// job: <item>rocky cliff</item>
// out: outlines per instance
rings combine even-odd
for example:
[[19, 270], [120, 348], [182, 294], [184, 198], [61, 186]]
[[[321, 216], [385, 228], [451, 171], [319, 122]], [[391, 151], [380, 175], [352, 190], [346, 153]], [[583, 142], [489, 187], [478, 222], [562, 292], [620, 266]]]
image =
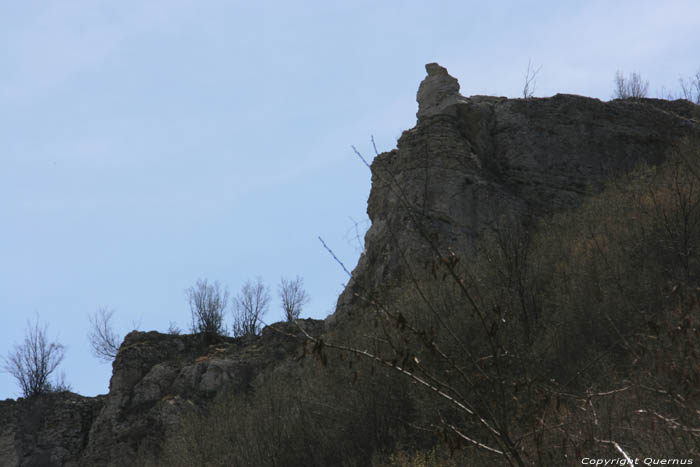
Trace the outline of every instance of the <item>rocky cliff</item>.
[[[378, 155], [372, 164], [372, 189], [367, 206], [372, 225], [366, 236], [366, 247], [334, 314], [324, 322], [305, 320], [301, 325], [314, 336], [352, 325], [352, 315], [361, 315], [367, 304], [357, 298], [371, 296], [401, 285], [406, 272], [401, 258], [418, 261], [433, 254], [422, 237], [428, 234], [438, 250], [470, 253], [478, 236], [505, 214], [527, 225], [541, 216], [580, 203], [585, 194], [641, 163], [655, 164], [664, 159], [666, 151], [688, 134], [700, 132], [699, 108], [689, 102], [650, 99], [605, 101], [562, 93], [550, 98], [518, 99], [484, 96], [463, 97], [459, 92], [459, 83], [437, 64], [428, 64], [426, 79], [419, 85], [417, 125], [403, 133], [395, 150]], [[222, 389], [245, 392], [258, 376], [270, 369], [284, 364], [293, 370], [302, 340], [295, 326], [280, 324], [266, 328], [260, 338], [224, 339], [207, 346], [196, 337], [136, 332], [127, 335], [114, 362], [109, 394], [91, 399], [68, 393], [52, 394], [38, 399], [0, 402], [0, 466], [124, 466], [147, 454], [154, 453], [186, 408], [203, 407]], [[419, 217], [422, 230], [415, 227]]]
[[428, 233], [442, 252], [471, 253], [477, 238], [505, 215], [528, 225], [543, 215], [578, 205], [586, 194], [601, 188], [605, 182], [631, 170], [640, 164], [657, 164], [665, 158], [668, 151], [685, 137], [700, 132], [700, 109], [686, 100], [631, 99], [606, 102], [576, 95], [558, 94], [550, 98], [512, 99], [488, 96], [463, 97], [459, 93], [459, 83], [442, 67], [435, 63], [426, 65], [428, 75], [419, 86], [417, 125], [401, 135], [396, 149], [377, 155], [372, 164], [372, 188], [368, 203], [368, 214], [372, 223], [366, 237], [365, 250], [346, 289], [340, 298], [337, 313], [329, 320], [332, 324], [344, 314], [365, 307], [359, 297], [371, 296], [391, 284], [400, 287], [405, 269], [402, 258], [407, 256], [418, 263], [436, 253], [422, 237]]

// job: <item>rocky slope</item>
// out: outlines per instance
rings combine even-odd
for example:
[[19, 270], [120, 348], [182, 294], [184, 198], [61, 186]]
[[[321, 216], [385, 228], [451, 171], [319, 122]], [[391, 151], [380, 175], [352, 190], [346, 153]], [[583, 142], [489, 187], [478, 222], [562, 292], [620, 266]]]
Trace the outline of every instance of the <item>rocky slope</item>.
[[[578, 204], [589, 190], [595, 190], [613, 176], [628, 171], [641, 162], [658, 163], [672, 146], [688, 134], [700, 132], [699, 108], [689, 102], [648, 99], [605, 102], [579, 96], [559, 94], [553, 97], [523, 100], [484, 96], [463, 97], [459, 93], [459, 83], [437, 64], [426, 65], [428, 75], [418, 88], [418, 123], [399, 138], [397, 149], [377, 156], [372, 165], [372, 189], [367, 206], [372, 225], [366, 236], [366, 249], [353, 273], [353, 277], [340, 298], [336, 312], [324, 322], [305, 320], [302, 324], [310, 334], [318, 335], [352, 325], [352, 315], [361, 314], [367, 305], [357, 297], [371, 296], [401, 285], [406, 272], [400, 256], [416, 261], [436, 255], [424, 241], [427, 234], [439, 251], [455, 251], [469, 255], [476, 238], [505, 214], [526, 224], [549, 212]], [[92, 399], [68, 393], [54, 394], [32, 401], [0, 401], [0, 466], [122, 466], [157, 450], [165, 436], [186, 408], [204, 406], [222, 388], [244, 392], [263, 371], [282, 365], [293, 368], [300, 344], [299, 331], [291, 325], [280, 324], [265, 329], [261, 338], [225, 339], [208, 346], [195, 337], [133, 332], [126, 337], [114, 362], [109, 394]]]

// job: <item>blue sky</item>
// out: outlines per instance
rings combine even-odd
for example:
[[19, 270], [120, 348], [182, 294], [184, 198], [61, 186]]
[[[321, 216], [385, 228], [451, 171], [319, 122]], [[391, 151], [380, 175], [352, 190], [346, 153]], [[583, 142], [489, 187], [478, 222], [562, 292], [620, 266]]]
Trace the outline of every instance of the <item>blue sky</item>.
[[[236, 293], [246, 279], [260, 276], [275, 290], [280, 277], [302, 276], [312, 300], [302, 315], [321, 319], [330, 313], [347, 278], [316, 239], [320, 234], [350, 269], [360, 253], [353, 241], [353, 219], [364, 226], [370, 174], [349, 148], [352, 144], [371, 157], [370, 136], [374, 134], [379, 150], [391, 150], [402, 131], [415, 125], [415, 94], [427, 62], [438, 61], [459, 79], [463, 95], [484, 94], [520, 97], [529, 59], [540, 68], [535, 96], [571, 93], [609, 99], [616, 70], [640, 72], [650, 83], [650, 94], [678, 90], [678, 77], [694, 74], [700, 67], [700, 3], [694, 1], [483, 2], [461, 1], [246, 2], [228, 1], [69, 1], [3, 2], [0, 8], [0, 355], [22, 340], [26, 323], [37, 315], [68, 349], [61, 370], [76, 392], [89, 395], [107, 392], [111, 368], [91, 357], [87, 341], [88, 315], [103, 306], [115, 309], [115, 327], [122, 335], [140, 322], [140, 329], [165, 331], [172, 320], [186, 329], [190, 318], [184, 290], [201, 278], [219, 281]], [[0, 372], [0, 399], [19, 395], [14, 379]], [[278, 321], [282, 315], [276, 295], [266, 321]]]

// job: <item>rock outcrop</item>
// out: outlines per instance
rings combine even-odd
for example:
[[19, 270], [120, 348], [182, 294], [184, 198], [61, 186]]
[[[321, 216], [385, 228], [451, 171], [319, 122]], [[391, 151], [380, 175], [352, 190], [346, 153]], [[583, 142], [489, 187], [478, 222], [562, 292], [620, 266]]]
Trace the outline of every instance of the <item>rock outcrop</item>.
[[427, 76], [420, 84], [417, 95], [418, 107], [417, 117], [419, 118], [434, 115], [443, 111], [445, 107], [460, 102], [466, 102], [465, 98], [459, 94], [460, 86], [458, 80], [448, 74], [447, 69], [436, 63], [431, 63], [426, 65]]
[[[669, 101], [652, 99], [603, 101], [579, 96], [560, 94], [550, 98], [517, 99], [483, 96], [462, 97], [459, 93], [459, 83], [437, 64], [428, 64], [426, 79], [419, 85], [417, 126], [404, 132], [394, 150], [379, 155], [372, 164], [372, 189], [367, 206], [372, 225], [366, 236], [366, 252], [361, 257], [333, 315], [325, 323], [306, 319], [302, 324], [310, 334], [317, 335], [352, 324], [351, 316], [365, 312], [368, 303], [359, 298], [381, 294], [383, 290], [401, 286], [405, 273], [402, 257], [418, 261], [436, 255], [426, 247], [425, 234], [443, 251], [452, 250], [469, 255], [478, 237], [506, 214], [526, 225], [551, 212], [577, 205], [589, 191], [598, 189], [608, 180], [643, 163], [655, 164], [663, 160], [668, 150], [687, 135], [700, 133], [699, 107], [686, 101]], [[294, 326], [281, 323], [265, 329], [261, 337], [234, 339], [224, 338], [210, 345], [195, 337], [136, 332], [127, 335], [114, 362], [109, 394], [91, 399], [64, 392], [30, 400], [0, 402], [0, 467], [31, 466], [122, 466], [132, 464], [137, 457], [158, 452], [164, 437], [188, 408], [203, 407], [221, 390], [246, 391], [265, 370], [283, 365], [292, 368], [301, 341]]]
[[[222, 338], [210, 345], [193, 335], [172, 335], [155, 332], [132, 332], [125, 337], [114, 362], [109, 394], [92, 398], [69, 393], [56, 393], [25, 400], [0, 402], [0, 467], [119, 466], [132, 465], [135, 460], [157, 453], [168, 430], [173, 428], [186, 410], [205, 406], [219, 391], [244, 392], [266, 368], [295, 357], [300, 340], [296, 337], [300, 332], [294, 324], [278, 323], [264, 328], [262, 335], [238, 338]], [[319, 335], [323, 327], [322, 321], [300, 320], [299, 324], [311, 335]]]

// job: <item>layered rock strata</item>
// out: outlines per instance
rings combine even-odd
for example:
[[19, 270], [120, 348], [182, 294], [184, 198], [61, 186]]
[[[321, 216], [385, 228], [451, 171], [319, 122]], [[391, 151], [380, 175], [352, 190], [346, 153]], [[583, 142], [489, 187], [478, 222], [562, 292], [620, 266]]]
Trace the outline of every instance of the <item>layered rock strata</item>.
[[380, 154], [372, 163], [372, 188], [368, 203], [371, 226], [365, 237], [365, 253], [360, 259], [349, 284], [340, 298], [336, 314], [326, 320], [333, 326], [344, 314], [363, 310], [365, 300], [384, 289], [401, 286], [405, 270], [404, 259], [409, 258], [417, 264], [436, 255], [424, 237], [428, 233], [443, 252], [455, 251], [467, 256], [472, 252], [477, 238], [506, 215], [528, 226], [544, 215], [577, 205], [587, 193], [600, 189], [606, 182], [644, 163], [656, 164], [665, 159], [669, 150], [687, 136], [700, 133], [700, 107], [684, 100], [673, 101], [649, 99], [603, 101], [575, 95], [559, 94], [549, 98], [512, 99], [488, 96], [463, 97], [459, 93], [459, 83], [442, 67], [435, 63], [426, 65], [427, 76], [419, 86], [417, 126], [402, 133], [395, 150]]

